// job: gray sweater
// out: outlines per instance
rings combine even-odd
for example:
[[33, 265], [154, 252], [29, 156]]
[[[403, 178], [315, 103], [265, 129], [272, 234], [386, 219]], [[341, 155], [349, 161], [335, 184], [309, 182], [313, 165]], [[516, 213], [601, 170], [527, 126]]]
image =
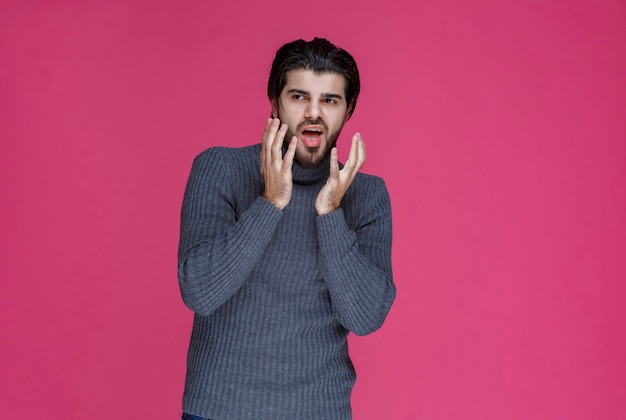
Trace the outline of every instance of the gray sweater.
[[218, 147], [206, 150], [195, 159], [188, 182], [182, 207], [178, 275], [183, 301], [195, 314], [188, 358], [183, 410], [189, 413], [219, 420], [256, 419], [351, 419], [350, 396], [355, 379], [355, 371], [348, 355], [347, 338], [350, 331], [360, 335], [371, 333], [382, 325], [395, 297], [391, 266], [391, 213], [388, 193], [381, 178], [359, 173], [344, 196], [340, 209], [318, 217], [313, 203], [329, 174], [329, 158], [315, 169], [304, 169], [293, 163], [294, 186], [290, 204], [282, 212], [262, 197], [263, 183], [259, 163], [260, 145], [235, 149]]

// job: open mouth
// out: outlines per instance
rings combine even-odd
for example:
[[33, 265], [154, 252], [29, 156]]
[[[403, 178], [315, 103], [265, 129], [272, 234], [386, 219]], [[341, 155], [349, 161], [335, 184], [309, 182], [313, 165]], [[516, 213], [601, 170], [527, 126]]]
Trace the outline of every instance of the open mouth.
[[304, 144], [308, 147], [317, 147], [321, 144], [321, 140], [324, 133], [323, 128], [316, 126], [307, 126], [300, 132], [300, 136]]

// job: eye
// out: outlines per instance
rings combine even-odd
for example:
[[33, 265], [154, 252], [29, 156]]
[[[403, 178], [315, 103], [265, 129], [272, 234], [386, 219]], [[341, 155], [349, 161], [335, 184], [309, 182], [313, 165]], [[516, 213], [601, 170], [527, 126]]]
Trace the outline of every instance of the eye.
[[324, 102], [328, 104], [334, 104], [338, 102], [335, 99], [331, 98], [326, 98], [325, 97]]
[[305, 99], [305, 96], [300, 94], [296, 94], [292, 95], [292, 98], [297, 101], [301, 101]]

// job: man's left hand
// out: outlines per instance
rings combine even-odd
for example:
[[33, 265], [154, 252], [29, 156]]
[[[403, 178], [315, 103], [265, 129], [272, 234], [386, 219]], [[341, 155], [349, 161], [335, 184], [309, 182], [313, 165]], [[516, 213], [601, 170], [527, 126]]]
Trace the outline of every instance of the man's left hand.
[[316, 199], [315, 206], [318, 215], [328, 214], [338, 208], [345, 193], [366, 159], [365, 145], [359, 133], [356, 133], [353, 137], [348, 159], [342, 169], [339, 169], [337, 148], [335, 147], [331, 150], [330, 163], [330, 175], [325, 185], [320, 191]]

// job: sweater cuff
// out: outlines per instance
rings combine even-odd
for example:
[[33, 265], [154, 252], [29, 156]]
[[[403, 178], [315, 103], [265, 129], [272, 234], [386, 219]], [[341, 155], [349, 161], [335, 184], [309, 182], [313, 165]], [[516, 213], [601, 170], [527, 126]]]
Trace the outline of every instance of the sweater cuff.
[[259, 196], [253, 202], [247, 211], [254, 215], [254, 217], [260, 217], [269, 221], [273, 220], [278, 221], [281, 219], [283, 213], [279, 209], [263, 196]]
[[356, 239], [356, 235], [347, 225], [345, 219], [343, 208], [338, 208], [332, 212], [324, 215], [318, 216], [316, 222], [317, 222], [318, 238], [320, 246], [320, 252], [327, 258], [336, 258], [341, 259], [344, 253], [343, 251], [347, 251], [354, 243]]
[[[259, 247], [265, 247], [273, 235], [283, 215], [281, 211], [263, 197], [259, 196], [241, 216], [240, 221], [240, 229], [238, 233], [246, 236], [244, 249], [240, 250], [247, 256], [254, 255], [256, 251]], [[254, 234], [246, 234], [243, 232], [254, 232]]]

